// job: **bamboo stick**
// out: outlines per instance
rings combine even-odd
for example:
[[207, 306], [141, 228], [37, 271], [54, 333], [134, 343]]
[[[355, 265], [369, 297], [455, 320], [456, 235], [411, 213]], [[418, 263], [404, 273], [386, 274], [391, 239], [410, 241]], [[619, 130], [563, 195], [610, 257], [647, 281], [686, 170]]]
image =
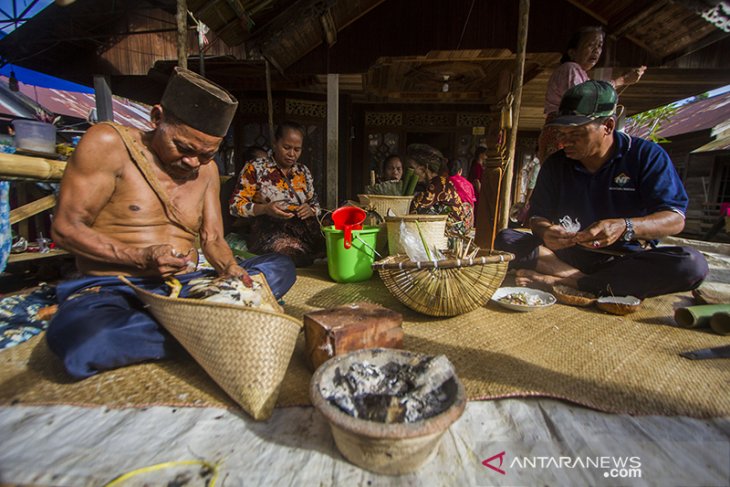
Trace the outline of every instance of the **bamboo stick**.
[[528, 32], [530, 0], [520, 0], [519, 7], [519, 23], [517, 53], [516, 59], [514, 99], [513, 110], [513, 120], [510, 135], [508, 154], [508, 159], [503, 178], [504, 182], [500, 200], [500, 209], [499, 222], [497, 228], [499, 230], [507, 228], [509, 220], [509, 216], [511, 197], [514, 161], [522, 94], [524, 76], [525, 56]]
[[34, 157], [12, 154], [0, 153], [0, 179], [22, 179], [45, 180], [61, 180], [66, 166], [66, 162]]

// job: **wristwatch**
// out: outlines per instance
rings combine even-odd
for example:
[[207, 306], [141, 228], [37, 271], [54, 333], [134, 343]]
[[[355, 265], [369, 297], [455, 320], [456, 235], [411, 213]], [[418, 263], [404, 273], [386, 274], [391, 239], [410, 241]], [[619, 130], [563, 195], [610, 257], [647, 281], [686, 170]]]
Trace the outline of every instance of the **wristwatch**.
[[629, 218], [625, 218], [626, 229], [622, 236], [621, 235], [621, 240], [628, 242], [632, 241], [635, 237], [635, 233], [632, 220]]

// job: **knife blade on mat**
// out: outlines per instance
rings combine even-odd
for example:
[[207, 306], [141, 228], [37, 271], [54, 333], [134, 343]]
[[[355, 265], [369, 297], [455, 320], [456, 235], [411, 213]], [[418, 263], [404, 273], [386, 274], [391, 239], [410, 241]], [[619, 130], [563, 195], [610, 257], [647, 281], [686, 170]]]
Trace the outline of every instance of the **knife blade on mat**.
[[726, 358], [730, 358], [730, 345], [726, 346], [711, 348], [700, 349], [698, 350], [681, 352], [679, 355], [686, 358], [693, 360], [709, 359]]

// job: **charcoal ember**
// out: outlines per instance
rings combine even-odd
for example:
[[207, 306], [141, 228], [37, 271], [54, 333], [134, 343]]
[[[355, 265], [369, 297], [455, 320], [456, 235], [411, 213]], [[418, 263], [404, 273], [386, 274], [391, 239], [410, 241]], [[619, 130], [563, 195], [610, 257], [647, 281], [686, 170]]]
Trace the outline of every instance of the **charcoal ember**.
[[393, 395], [381, 394], [369, 394], [354, 398], [355, 407], [357, 412], [356, 417], [363, 419], [385, 423], [403, 422], [404, 418], [405, 410], [399, 398]]
[[338, 368], [331, 384], [322, 388], [323, 395], [347, 414], [358, 418], [386, 423], [419, 421], [438, 414], [447, 408], [449, 399], [445, 386], [454, 376], [454, 367], [444, 355], [434, 357], [420, 358], [411, 363], [401, 364], [394, 362], [389, 362], [379, 367], [367, 362], [352, 364], [348, 370], [344, 372]]

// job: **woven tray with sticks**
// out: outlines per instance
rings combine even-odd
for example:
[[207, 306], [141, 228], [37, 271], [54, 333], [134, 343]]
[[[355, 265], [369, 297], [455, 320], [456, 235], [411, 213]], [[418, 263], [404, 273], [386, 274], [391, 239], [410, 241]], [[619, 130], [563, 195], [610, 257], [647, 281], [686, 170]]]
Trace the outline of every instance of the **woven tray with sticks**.
[[449, 258], [436, 261], [412, 262], [407, 255], [390, 256], [373, 264], [387, 288], [401, 303], [414, 310], [430, 316], [454, 316], [466, 313], [484, 305], [503, 282], [509, 262], [514, 258], [513, 254], [499, 251], [479, 250], [467, 258]]

